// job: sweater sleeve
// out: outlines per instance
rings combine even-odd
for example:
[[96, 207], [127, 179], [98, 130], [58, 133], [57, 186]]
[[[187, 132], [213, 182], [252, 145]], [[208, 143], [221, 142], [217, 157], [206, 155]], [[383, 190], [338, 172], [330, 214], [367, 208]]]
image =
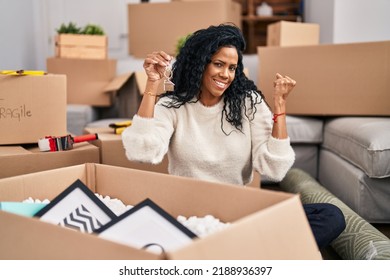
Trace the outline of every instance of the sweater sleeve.
[[253, 121], [251, 121], [252, 149], [252, 157], [254, 169], [271, 181], [281, 181], [293, 164], [295, 159], [295, 154], [290, 144], [290, 138], [282, 139], [277, 139], [272, 136], [272, 113], [264, 101], [257, 105], [257, 112]]
[[144, 118], [134, 114], [132, 121], [132, 125], [125, 129], [122, 133], [122, 140], [126, 155], [129, 160], [157, 164], [161, 162], [168, 150], [169, 142], [173, 132], [173, 116], [168, 108], [161, 106], [157, 102], [155, 109], [155, 118]]

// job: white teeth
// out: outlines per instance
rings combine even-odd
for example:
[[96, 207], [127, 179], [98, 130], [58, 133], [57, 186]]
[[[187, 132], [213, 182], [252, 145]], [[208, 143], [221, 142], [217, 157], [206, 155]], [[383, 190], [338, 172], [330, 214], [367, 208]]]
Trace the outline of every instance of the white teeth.
[[217, 81], [214, 82], [220, 87], [225, 87], [225, 84]]

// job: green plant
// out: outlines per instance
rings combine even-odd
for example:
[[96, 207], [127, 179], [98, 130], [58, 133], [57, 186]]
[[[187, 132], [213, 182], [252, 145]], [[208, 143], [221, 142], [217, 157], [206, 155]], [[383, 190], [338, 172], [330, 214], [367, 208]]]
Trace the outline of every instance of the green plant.
[[192, 34], [193, 33], [190, 33], [186, 35], [179, 38], [176, 45], [175, 53], [176, 57], [179, 53], [181, 49], [184, 45], [186, 41]]
[[82, 29], [75, 24], [76, 23], [71, 22], [67, 25], [63, 24], [62, 23], [59, 29], [56, 29], [56, 30], [58, 34], [80, 34], [81, 30]]
[[93, 24], [89, 24], [85, 26], [81, 32], [81, 34], [94, 35], [104, 35], [104, 33], [103, 29], [99, 25]]
[[77, 34], [96, 35], [104, 35], [104, 33], [103, 29], [99, 25], [93, 24], [87, 24], [84, 28], [78, 27], [75, 23], [71, 22], [68, 25], [64, 24], [65, 23], [61, 24], [60, 28], [56, 30], [58, 34]]

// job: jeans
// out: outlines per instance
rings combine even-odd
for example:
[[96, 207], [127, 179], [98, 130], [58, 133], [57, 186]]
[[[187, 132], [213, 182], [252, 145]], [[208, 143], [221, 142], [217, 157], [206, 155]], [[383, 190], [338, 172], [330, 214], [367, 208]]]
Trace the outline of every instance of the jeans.
[[342, 233], [346, 226], [345, 219], [343, 214], [341, 210], [336, 206], [332, 204], [328, 203], [313, 203], [309, 204], [303, 204], [304, 209], [319, 249], [321, 249], [327, 246]]

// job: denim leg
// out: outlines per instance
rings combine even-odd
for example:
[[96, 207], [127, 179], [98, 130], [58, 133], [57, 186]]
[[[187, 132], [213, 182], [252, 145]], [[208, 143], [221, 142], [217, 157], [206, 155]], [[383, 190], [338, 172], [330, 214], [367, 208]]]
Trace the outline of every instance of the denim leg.
[[328, 245], [341, 234], [341, 232], [345, 229], [346, 225], [344, 216], [341, 210], [336, 206], [332, 204], [328, 203], [312, 203], [310, 204], [303, 204], [304, 209], [313, 233], [318, 246], [320, 249], [325, 247]]

